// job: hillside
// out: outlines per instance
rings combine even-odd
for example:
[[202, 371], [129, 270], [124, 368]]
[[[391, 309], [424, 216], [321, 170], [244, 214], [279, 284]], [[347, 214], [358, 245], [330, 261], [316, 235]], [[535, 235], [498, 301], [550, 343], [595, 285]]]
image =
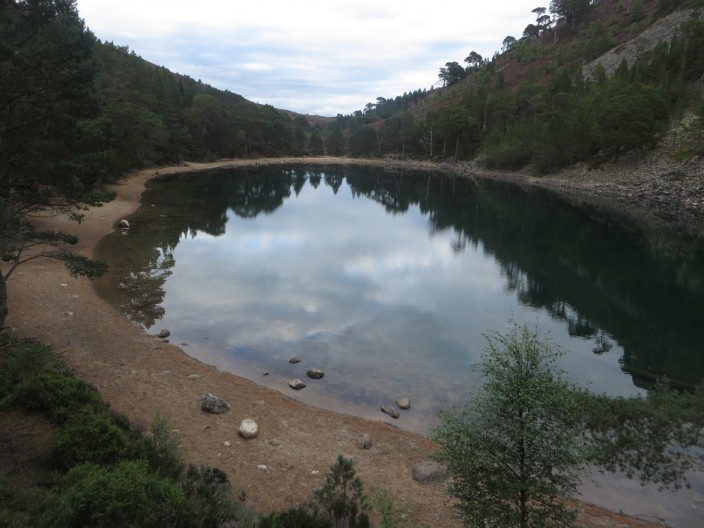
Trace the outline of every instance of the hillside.
[[[703, 152], [704, 104], [700, 80], [704, 72], [704, 23], [698, 16], [704, 0], [600, 0], [589, 4], [578, 18], [544, 13], [517, 38], [507, 36], [501, 53], [462, 66], [452, 60], [439, 72], [445, 87], [416, 91], [377, 101], [348, 116], [306, 116], [256, 103], [148, 62], [121, 45], [102, 41], [86, 30], [80, 62], [85, 90], [80, 115], [64, 116], [78, 124], [76, 141], [61, 148], [40, 136], [38, 129], [18, 124], [2, 144], [5, 158], [14, 160], [12, 170], [22, 171], [16, 161], [73, 153], [81, 159], [82, 169], [109, 181], [132, 169], [191, 161], [272, 156], [335, 156], [411, 158], [429, 160], [476, 160], [481, 167], [493, 170], [515, 170], [529, 167], [533, 173], [548, 174], [583, 161], [595, 166], [637, 149], [654, 147], [669, 127], [687, 120], [679, 139], [683, 157]], [[6, 87], [6, 98], [13, 105], [44, 112], [42, 97], [61, 94], [52, 89], [60, 72], [42, 67], [55, 50], [56, 36], [36, 35], [31, 43], [20, 38], [8, 44], [5, 66], [12, 85]], [[23, 93], [21, 86], [34, 87]]]
[[[663, 138], [667, 130], [687, 120], [680, 138], [680, 156], [690, 157], [703, 151], [701, 132], [704, 126], [704, 107], [700, 80], [704, 71], [704, 26], [699, 17], [702, 2], [669, 2], [650, 0], [631, 2], [604, 0], [592, 4], [579, 20], [554, 17], [539, 30], [527, 28], [522, 38], [506, 37], [503, 53], [456, 71], [457, 64], [449, 62], [439, 73], [446, 86], [426, 92], [406, 94], [393, 100], [381, 100], [341, 122], [348, 154], [362, 156], [406, 156], [439, 159], [476, 159], [484, 169], [515, 170], [527, 167], [536, 174], [550, 173], [583, 161], [595, 166], [617, 159], [629, 151], [652, 148]], [[447, 74], [455, 70], [456, 78]]]
[[687, 9], [676, 11], [662, 18], [656, 20], [646, 29], [629, 40], [621, 39], [618, 44], [599, 57], [589, 62], [582, 67], [582, 74], [585, 79], [593, 80], [601, 67], [606, 76], [610, 78], [614, 76], [624, 60], [631, 68], [643, 54], [652, 53], [660, 43], [670, 43], [677, 34], [681, 26], [691, 19], [700, 17], [703, 9]]

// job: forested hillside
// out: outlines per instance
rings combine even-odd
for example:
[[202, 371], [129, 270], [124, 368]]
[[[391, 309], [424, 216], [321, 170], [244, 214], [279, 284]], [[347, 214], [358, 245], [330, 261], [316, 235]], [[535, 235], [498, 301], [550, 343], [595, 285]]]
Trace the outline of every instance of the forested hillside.
[[[471, 50], [462, 65], [450, 59], [440, 70], [438, 86], [388, 98], [382, 97], [350, 115], [320, 120], [261, 105], [150, 63], [121, 45], [102, 41], [85, 27], [72, 0], [36, 1], [2, 0], [0, 18], [0, 76], [0, 155], [4, 161], [0, 181], [3, 190], [46, 173], [47, 162], [55, 175], [76, 194], [92, 188], [95, 182], [113, 178], [137, 167], [221, 158], [290, 155], [334, 155], [474, 159], [490, 169], [515, 169], [530, 165], [541, 174], [584, 160], [594, 163], [617, 157], [627, 151], [655, 144], [667, 126], [684, 121], [689, 150], [703, 151], [704, 109], [701, 78], [704, 73], [704, 23], [696, 9], [657, 37], [661, 43], [644, 47], [637, 37], [672, 12], [704, 6], [704, 0], [552, 0], [548, 6], [531, 9], [537, 18], [518, 38], [508, 35], [501, 49], [490, 60]], [[611, 50], [611, 65], [585, 67]], [[631, 54], [620, 64], [618, 51], [631, 40]]]
[[[346, 153], [367, 157], [383, 155], [465, 159], [476, 159], [486, 168], [512, 170], [530, 165], [537, 174], [551, 172], [581, 160], [594, 164], [617, 158], [627, 151], [654, 146], [669, 126], [682, 127], [683, 156], [703, 151], [704, 103], [702, 96], [702, 76], [704, 72], [704, 21], [696, 8], [704, 5], [701, 0], [552, 0], [549, 6], [532, 9], [537, 21], [525, 28], [521, 37], [506, 36], [501, 52], [486, 60], [472, 50], [464, 60], [466, 67], [452, 60], [439, 70], [440, 88], [389, 99], [381, 98], [350, 116], [339, 116], [335, 125], [347, 140]], [[689, 8], [678, 24], [654, 33], [660, 40], [646, 43], [640, 35], [669, 14]], [[584, 67], [610, 50], [619, 51], [628, 41], [635, 52], [627, 55], [611, 54], [619, 64], [608, 69], [602, 64], [589, 69]]]
[[181, 160], [205, 160], [228, 157], [273, 156], [302, 152], [304, 144], [309, 152], [322, 153], [322, 144], [307, 122], [266, 105], [255, 104], [231, 92], [219, 90], [188, 77], [146, 62], [126, 47], [101, 41], [84, 26], [73, 0], [33, 1], [1, 0], [0, 5], [0, 156], [3, 160], [0, 182], [3, 189], [16, 188], [21, 180], [25, 185], [39, 174], [76, 178], [70, 185], [87, 190], [97, 181], [122, 175], [130, 169], [157, 164], [175, 163]]

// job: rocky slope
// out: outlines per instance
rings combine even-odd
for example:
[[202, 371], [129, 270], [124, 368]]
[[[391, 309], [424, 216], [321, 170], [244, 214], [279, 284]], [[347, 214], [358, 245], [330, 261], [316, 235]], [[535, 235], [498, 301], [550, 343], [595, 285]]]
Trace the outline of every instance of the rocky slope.
[[584, 65], [582, 69], [582, 73], [586, 79], [591, 79], [598, 68], [603, 67], [607, 77], [611, 77], [625, 60], [630, 67], [644, 54], [652, 50], [661, 42], [670, 42], [684, 22], [694, 17], [700, 17], [703, 11], [700, 7], [675, 12], [657, 21], [639, 35], [631, 40], [610, 50], [598, 58]]

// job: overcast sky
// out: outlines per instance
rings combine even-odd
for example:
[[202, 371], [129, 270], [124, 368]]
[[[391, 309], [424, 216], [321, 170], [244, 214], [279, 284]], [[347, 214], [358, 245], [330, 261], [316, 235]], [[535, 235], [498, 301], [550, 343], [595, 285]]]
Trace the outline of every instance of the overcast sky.
[[239, 94], [252, 101], [298, 112], [328, 116], [353, 113], [380, 96], [388, 98], [421, 88], [429, 88], [436, 82], [439, 69], [448, 61], [462, 62], [471, 50], [490, 58], [508, 34], [519, 38], [527, 25], [536, 19], [531, 9], [550, 3], [531, 0], [498, 0], [479, 2], [451, 0], [246, 0], [77, 0], [79, 14], [99, 39], [126, 46], [145, 59], [212, 85]]

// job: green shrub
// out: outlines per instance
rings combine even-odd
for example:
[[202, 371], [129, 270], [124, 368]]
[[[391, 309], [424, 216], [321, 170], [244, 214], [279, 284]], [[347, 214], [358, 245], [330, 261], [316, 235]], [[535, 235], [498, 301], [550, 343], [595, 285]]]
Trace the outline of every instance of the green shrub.
[[93, 412], [97, 413], [107, 410], [107, 405], [103, 403], [96, 391], [83, 381], [61, 372], [56, 371], [44, 370], [17, 383], [0, 404], [0, 409], [20, 409], [32, 412], [44, 412], [53, 424], [60, 425], [66, 422], [70, 417], [83, 412]]
[[140, 456], [146, 459], [149, 463], [151, 468], [163, 476], [168, 476], [173, 478], [177, 478], [183, 470], [183, 458], [180, 451], [181, 443], [181, 437], [173, 432], [167, 419], [158, 415], [157, 414], [151, 426], [150, 435], [142, 438], [140, 449]]
[[68, 470], [72, 467], [86, 463], [105, 464], [113, 464], [123, 459], [130, 458], [135, 451], [136, 445], [129, 437], [126, 431], [119, 428], [107, 414], [79, 413], [66, 421], [53, 440], [52, 451], [52, 461], [56, 468], [63, 470]]
[[175, 483], [168, 479], [162, 479], [152, 473], [145, 461], [126, 461], [111, 467], [86, 464], [73, 468], [59, 483], [58, 489], [48, 511], [46, 525], [53, 526], [84, 528], [114, 526], [124, 527], [159, 528], [166, 526], [180, 526], [179, 519], [186, 501], [183, 490]]
[[637, 0], [632, 4], [629, 18], [631, 23], [636, 23], [640, 21], [645, 15], [645, 11], [642, 0]]
[[189, 466], [178, 480], [163, 478], [155, 473], [144, 460], [118, 462], [115, 466], [102, 466], [94, 464], [85, 464], [74, 468], [60, 480], [48, 509], [49, 513], [44, 521], [49, 526], [76, 527], [102, 527], [106, 526], [152, 528], [171, 526], [182, 528], [204, 528], [226, 526], [242, 526], [247, 524], [247, 513], [232, 495], [229, 481], [225, 473], [217, 469]]
[[92, 387], [72, 376], [50, 348], [31, 340], [19, 340], [0, 334], [0, 409], [29, 411], [44, 414], [54, 426], [49, 463], [52, 468], [67, 472], [49, 489], [0, 479], [0, 526], [27, 527], [57, 526], [66, 527], [91, 527], [95, 526], [146, 527], [177, 526], [181, 528], [199, 528], [225, 526], [256, 527], [256, 517], [235, 500], [226, 474], [218, 469], [189, 466], [185, 468], [180, 450], [180, 437], [173, 432], [167, 420], [159, 416], [154, 419], [149, 436], [145, 437], [131, 425], [127, 418], [111, 411]]
[[36, 528], [37, 524], [36, 520], [44, 502], [47, 491], [41, 488], [20, 486], [16, 480], [4, 476], [0, 476], [0, 526], [4, 527], [21, 528]]
[[455, 507], [460, 517], [470, 526], [520, 526], [524, 528], [573, 527], [576, 514], [563, 499], [575, 496], [584, 461], [581, 431], [575, 424], [580, 418], [581, 407], [575, 394], [576, 388], [564, 379], [556, 361], [565, 353], [526, 325], [520, 327], [514, 322], [508, 333], [489, 336], [478, 369], [484, 380], [483, 384], [475, 389], [463, 406], [440, 412], [441, 425], [432, 434], [441, 447], [435, 456], [445, 465], [450, 476], [447, 489], [456, 500]]
[[405, 519], [406, 515], [405, 511], [396, 507], [391, 494], [388, 488], [382, 488], [375, 493], [372, 500], [375, 509], [379, 515], [380, 519], [380, 528], [397, 528], [400, 526], [411, 526]]
[[32, 339], [19, 339], [7, 334], [0, 334], [0, 399], [7, 397], [12, 391], [15, 385], [21, 381], [37, 374], [46, 368], [63, 369], [63, 363], [53, 352], [50, 346], [44, 345]]
[[522, 141], [512, 140], [505, 140], [507, 141], [488, 146], [481, 157], [481, 162], [483, 166], [489, 169], [510, 170], [516, 170], [524, 167], [531, 161], [531, 150], [530, 145]]
[[347, 525], [351, 528], [365, 528], [370, 526], [368, 517], [365, 512], [370, 508], [368, 499], [364, 492], [361, 480], [356, 474], [353, 460], [339, 455], [336, 463], [332, 465], [327, 475], [325, 484], [314, 492], [317, 501], [337, 526]]
[[260, 518], [259, 523], [259, 528], [330, 528], [334, 525], [327, 517], [322, 515], [318, 510], [311, 506], [298, 506], [285, 511]]
[[186, 501], [183, 518], [181, 519], [182, 525], [190, 526], [215, 527], [237, 522], [245, 516], [244, 508], [242, 504], [235, 500], [231, 491], [231, 484], [226, 474], [221, 469], [189, 465], [183, 472], [179, 480], [180, 486], [184, 493]]

